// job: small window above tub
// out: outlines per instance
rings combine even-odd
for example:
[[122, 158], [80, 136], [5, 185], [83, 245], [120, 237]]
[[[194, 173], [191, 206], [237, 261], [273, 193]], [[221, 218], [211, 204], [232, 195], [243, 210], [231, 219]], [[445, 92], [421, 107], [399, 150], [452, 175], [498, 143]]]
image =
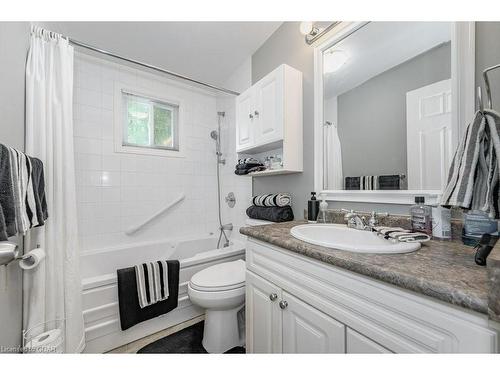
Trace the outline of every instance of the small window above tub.
[[126, 152], [150, 155], [181, 157], [180, 139], [180, 103], [173, 100], [161, 98], [159, 95], [139, 93], [121, 88], [115, 92], [115, 151], [120, 152]]

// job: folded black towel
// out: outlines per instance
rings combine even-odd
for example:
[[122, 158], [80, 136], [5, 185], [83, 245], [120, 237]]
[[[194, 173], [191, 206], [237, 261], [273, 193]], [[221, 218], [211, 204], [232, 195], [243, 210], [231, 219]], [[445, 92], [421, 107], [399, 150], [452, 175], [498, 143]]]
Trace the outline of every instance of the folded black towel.
[[294, 217], [292, 209], [290, 206], [278, 207], [267, 207], [251, 206], [247, 208], [246, 213], [249, 218], [261, 220], [265, 220], [275, 222], [280, 222], [293, 221]]
[[7, 238], [13, 236], [17, 233], [16, 216], [14, 201], [13, 182], [11, 177], [11, 173], [10, 150], [5, 146], [0, 143], [0, 240], [4, 241], [9, 239]]
[[262, 165], [257, 165], [259, 166], [248, 167], [250, 168], [240, 169], [236, 168], [235, 170], [235, 174], [238, 175], [246, 175], [250, 173], [255, 172], [262, 171], [266, 169], [266, 167]]
[[402, 175], [383, 175], [379, 176], [367, 176], [345, 177], [345, 190], [399, 190], [403, 189], [403, 185], [402, 181], [405, 177]]
[[359, 190], [360, 188], [360, 177], [345, 177], [345, 190]]
[[405, 178], [401, 175], [385, 175], [383, 176], [379, 176], [378, 179], [378, 189], [381, 190], [400, 190], [403, 188], [402, 185], [402, 180]]
[[237, 164], [236, 166], [236, 170], [244, 170], [256, 167], [263, 166], [263, 164], [259, 162], [255, 162], [257, 163], [251, 163]]
[[138, 297], [135, 267], [131, 267], [117, 270], [119, 307], [120, 317], [121, 329], [125, 330], [139, 323], [167, 313], [174, 309], [178, 306], [179, 274], [180, 265], [178, 260], [167, 260], [168, 268], [168, 283], [169, 297], [165, 300], [143, 308], [140, 307]]

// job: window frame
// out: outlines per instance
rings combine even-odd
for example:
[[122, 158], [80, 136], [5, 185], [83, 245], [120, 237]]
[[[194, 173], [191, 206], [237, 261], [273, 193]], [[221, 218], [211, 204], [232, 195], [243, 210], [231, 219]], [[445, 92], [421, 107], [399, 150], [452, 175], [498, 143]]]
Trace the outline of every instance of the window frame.
[[[116, 153], [128, 153], [166, 157], [185, 157], [184, 153], [183, 130], [183, 106], [181, 100], [166, 97], [158, 91], [150, 89], [147, 90], [135, 88], [115, 83], [114, 98], [114, 148]], [[166, 107], [177, 107], [177, 129], [175, 129], [175, 124], [173, 132], [177, 131], [177, 150], [170, 148], [158, 146], [143, 146], [126, 144], [124, 136], [125, 135], [126, 119], [125, 94], [139, 97]]]

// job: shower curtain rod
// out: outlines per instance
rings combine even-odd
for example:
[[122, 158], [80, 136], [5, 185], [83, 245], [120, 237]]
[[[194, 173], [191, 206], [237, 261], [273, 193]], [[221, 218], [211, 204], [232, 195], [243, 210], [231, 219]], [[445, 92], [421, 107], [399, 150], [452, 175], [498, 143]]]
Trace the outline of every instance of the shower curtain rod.
[[106, 55], [138, 65], [159, 72], [193, 83], [215, 90], [229, 94], [234, 95], [239, 95], [238, 92], [223, 88], [194, 79], [159, 67], [125, 57], [93, 46], [87, 44], [73, 39], [68, 37], [63, 37], [66, 39], [72, 44], [98, 53]]

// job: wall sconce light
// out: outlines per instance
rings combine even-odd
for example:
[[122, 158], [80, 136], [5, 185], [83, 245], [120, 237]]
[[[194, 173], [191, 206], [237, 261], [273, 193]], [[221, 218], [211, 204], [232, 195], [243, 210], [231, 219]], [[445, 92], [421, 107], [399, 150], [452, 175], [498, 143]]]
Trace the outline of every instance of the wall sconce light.
[[323, 28], [315, 26], [313, 22], [309, 21], [305, 21], [300, 23], [300, 31], [305, 37], [305, 42], [309, 45], [313, 43], [320, 38], [329, 31], [335, 26], [341, 22], [334, 22]]

